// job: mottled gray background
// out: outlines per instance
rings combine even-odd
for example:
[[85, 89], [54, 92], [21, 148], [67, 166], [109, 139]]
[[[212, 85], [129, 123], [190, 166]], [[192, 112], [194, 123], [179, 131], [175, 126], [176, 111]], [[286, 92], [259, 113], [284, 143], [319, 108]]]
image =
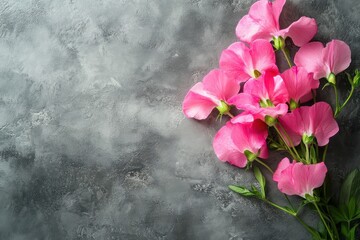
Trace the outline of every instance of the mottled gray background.
[[[215, 122], [215, 115], [202, 122], [185, 119], [181, 111], [182, 100], [189, 88], [217, 65], [221, 51], [236, 39], [234, 32], [237, 22], [248, 10], [254, 0], [31, 0], [1, 0], [0, 8], [0, 239], [170, 239], [308, 239], [309, 235], [294, 219], [258, 201], [241, 198], [228, 190], [227, 185], [235, 183], [249, 185], [255, 182], [252, 174], [219, 162], [212, 150], [212, 139], [221, 124]], [[304, 15], [316, 18], [320, 27], [316, 39], [326, 42], [335, 37], [347, 41], [353, 52], [351, 70], [360, 65], [360, 2], [356, 0], [295, 0], [287, 2], [281, 23], [285, 26]], [[359, 165], [360, 157], [359, 93], [340, 119], [341, 134], [333, 139], [328, 161], [337, 183], [349, 169]], [[316, 215], [309, 213], [306, 221], [317, 222]], [[273, 185], [270, 195], [281, 202]], [[272, 155], [271, 160], [274, 167], [281, 156]], [[345, 80], [341, 85], [343, 97], [346, 92]]]

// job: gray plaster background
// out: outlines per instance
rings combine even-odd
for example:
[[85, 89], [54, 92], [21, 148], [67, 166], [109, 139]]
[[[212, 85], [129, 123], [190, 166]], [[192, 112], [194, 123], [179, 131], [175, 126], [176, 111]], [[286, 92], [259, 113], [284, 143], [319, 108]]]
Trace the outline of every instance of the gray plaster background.
[[[234, 32], [237, 22], [248, 10], [253, 0], [46, 0], [1, 0], [0, 5], [0, 239], [192, 239], [308, 239], [308, 235], [294, 219], [258, 201], [241, 198], [228, 191], [227, 185], [235, 183], [248, 185], [255, 182], [251, 174], [218, 161], [212, 149], [212, 139], [221, 124], [215, 122], [215, 115], [202, 122], [185, 119], [181, 111], [181, 103], [188, 89], [217, 64], [221, 51], [236, 39]], [[326, 42], [333, 38], [342, 39], [350, 45], [353, 55], [351, 69], [360, 65], [360, 2], [356, 0], [295, 0], [287, 2], [281, 22], [286, 25], [304, 15], [316, 18], [320, 27], [316, 39]], [[336, 183], [350, 168], [360, 165], [359, 93], [340, 118], [341, 132], [333, 141], [328, 160]], [[316, 217], [311, 212], [306, 219], [316, 223]], [[341, 84], [343, 96], [346, 92], [346, 84]], [[276, 191], [273, 187], [270, 194], [277, 199]], [[277, 155], [272, 155], [273, 162], [281, 158]]]

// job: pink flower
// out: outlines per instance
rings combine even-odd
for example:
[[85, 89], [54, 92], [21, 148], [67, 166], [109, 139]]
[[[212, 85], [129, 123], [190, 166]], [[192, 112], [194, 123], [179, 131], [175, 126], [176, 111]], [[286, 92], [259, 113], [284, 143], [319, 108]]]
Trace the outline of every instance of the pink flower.
[[221, 55], [219, 64], [221, 69], [223, 69], [234, 78], [237, 79], [238, 83], [247, 81], [252, 78], [256, 78], [260, 76], [264, 71], [273, 71], [275, 76], [278, 72], [276, 64], [275, 54], [272, 45], [268, 41], [264, 40], [257, 40], [251, 43], [249, 48], [243, 42], [237, 42], [230, 45], [227, 49], [223, 51]]
[[297, 106], [299, 102], [306, 102], [312, 98], [311, 90], [319, 87], [319, 81], [313, 79], [313, 74], [309, 73], [303, 68], [294, 66], [281, 74], [281, 76], [286, 86], [289, 95], [289, 99], [290, 107], [293, 103]]
[[224, 72], [220, 70], [216, 69], [211, 71], [204, 77], [203, 81], [196, 84], [191, 88], [185, 97], [182, 108], [185, 115], [189, 118], [194, 118], [200, 120], [207, 118], [211, 111], [216, 107], [218, 108], [221, 114], [226, 113], [230, 108], [227, 103], [230, 98], [238, 93], [240, 89], [239, 84], [235, 80], [228, 78]]
[[324, 77], [329, 79], [331, 74], [335, 75], [343, 71], [350, 65], [351, 59], [351, 52], [349, 46], [345, 42], [338, 40], [333, 40], [325, 45], [327, 46], [325, 48], [321, 42], [312, 42], [305, 45], [299, 49], [295, 56], [294, 61], [296, 65], [301, 66], [305, 68], [307, 72], [314, 73], [314, 78], [319, 79]]
[[276, 119], [279, 115], [283, 115], [288, 112], [288, 107], [286, 103], [288, 100], [288, 93], [284, 83], [280, 76], [276, 76], [274, 77], [267, 72], [257, 79], [251, 79], [245, 83], [243, 92], [233, 97], [229, 100], [229, 104], [235, 105], [238, 109], [243, 110], [254, 115], [258, 118], [264, 120], [266, 116], [269, 116]]
[[246, 166], [248, 160], [253, 161], [255, 157], [266, 158], [268, 157], [268, 149], [266, 144], [266, 140], [268, 133], [266, 124], [259, 120], [255, 120], [252, 122], [246, 122], [250, 119], [246, 119], [244, 123], [240, 123], [234, 124], [230, 121], [218, 131], [215, 137], [213, 142], [213, 146], [215, 153], [220, 160], [224, 162], [228, 162], [233, 165], [242, 168]]
[[288, 28], [280, 30], [279, 19], [282, 9], [286, 1], [284, 0], [276, 0], [272, 2], [267, 0], [261, 0], [254, 3], [251, 7], [248, 14], [243, 17], [239, 22], [236, 28], [236, 34], [240, 40], [249, 43], [257, 39], [263, 39], [270, 41], [274, 38], [281, 37], [284, 39], [289, 36], [296, 46], [301, 46], [309, 42], [317, 32], [317, 27], [315, 19], [306, 17], [302, 17], [298, 20], [290, 25]]
[[329, 104], [325, 102], [318, 102], [311, 106], [303, 106], [294, 110], [294, 111], [283, 116], [279, 118], [280, 123], [288, 134], [291, 140], [294, 145], [298, 145], [302, 139], [305, 141], [310, 141], [311, 143], [313, 137], [315, 137], [319, 146], [324, 146], [329, 143], [329, 138], [335, 135], [339, 130], [338, 125], [335, 119], [334, 119], [332, 110]]
[[296, 195], [300, 196], [304, 198], [306, 194], [313, 196], [313, 190], [318, 187], [322, 186], [327, 172], [327, 168], [323, 162], [309, 165], [305, 165], [302, 163], [294, 161], [291, 164], [288, 158], [284, 158], [279, 164], [278, 167], [273, 176], [273, 180], [278, 183], [278, 187], [281, 192], [290, 195]]

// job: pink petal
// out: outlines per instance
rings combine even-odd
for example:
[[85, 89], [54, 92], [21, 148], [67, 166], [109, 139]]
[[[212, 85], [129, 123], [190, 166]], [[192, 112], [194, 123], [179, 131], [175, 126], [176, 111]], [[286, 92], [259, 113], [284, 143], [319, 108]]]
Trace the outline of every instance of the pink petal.
[[278, 72], [278, 69], [276, 63], [275, 54], [272, 46], [269, 41], [260, 39], [253, 41], [250, 45], [250, 53], [252, 57], [253, 62], [253, 66], [252, 71], [256, 70], [262, 73], [266, 71]]
[[288, 28], [281, 30], [279, 34], [286, 37], [290, 37], [295, 45], [299, 47], [300, 47], [309, 42], [315, 35], [317, 31], [317, 25], [315, 19], [306, 17], [301, 17], [300, 19], [295, 22], [292, 23]]
[[293, 163], [294, 166], [292, 170], [292, 178], [294, 179], [294, 183], [293, 183], [295, 190], [296, 188], [297, 195], [304, 197], [305, 197], [306, 194], [313, 195], [313, 189], [319, 187], [323, 184], [327, 170], [326, 166], [322, 161], [321, 163], [308, 165], [304, 165], [303, 163]]
[[309, 173], [307, 181], [308, 187], [307, 185], [308, 190], [309, 188], [313, 190], [314, 189], [320, 187], [324, 182], [327, 171], [327, 168], [324, 162], [321, 162], [321, 163], [310, 165], [308, 165], [309, 169]]
[[242, 113], [238, 115], [231, 119], [231, 123], [235, 124], [238, 123], [249, 123], [253, 122], [255, 118], [254, 117], [252, 114], [246, 112], [242, 112]]
[[345, 42], [338, 40], [332, 40], [331, 42], [327, 43], [327, 44], [324, 51], [324, 61], [326, 62], [330, 69], [330, 71], [334, 73], [335, 75], [343, 71], [348, 68], [351, 62], [351, 51], [349, 47]]
[[[272, 5], [273, 4], [266, 0], [262, 0], [256, 2], [250, 7], [249, 14], [244, 16], [239, 22], [236, 28], [236, 34], [240, 40], [249, 43], [257, 39], [264, 39], [268, 41], [272, 40], [272, 33], [279, 30], [279, 26], [278, 19], [275, 19]], [[277, 3], [279, 4], [275, 4], [275, 14], [279, 16], [280, 5], [282, 4]]]
[[211, 71], [204, 77], [203, 82], [204, 90], [210, 93], [214, 96], [220, 100], [226, 101], [238, 93], [240, 89], [240, 85], [233, 79], [228, 78], [228, 76], [222, 71], [218, 69], [216, 69]]
[[322, 162], [317, 164], [305, 165], [302, 163], [298, 163], [295, 161], [290, 163], [289, 159], [285, 158], [279, 163], [278, 167], [273, 176], [274, 181], [278, 182], [278, 187], [280, 191], [288, 195], [297, 195], [301, 196], [305, 198], [305, 194], [313, 195], [313, 190], [323, 184], [327, 170], [326, 165]]
[[220, 68], [227, 72], [227, 73], [231, 78], [236, 79], [237, 83], [245, 82], [246, 81], [251, 78], [251, 74], [250, 76], [245, 70], [245, 68], [244, 64], [234, 52], [228, 49], [227, 49], [222, 52], [219, 63]]
[[329, 143], [329, 138], [335, 135], [339, 130], [338, 124], [337, 123], [333, 116], [333, 113], [331, 107], [328, 103], [324, 102], [318, 102], [310, 107], [308, 112], [302, 113], [307, 116], [307, 118], [311, 119], [311, 124], [310, 122], [309, 130], [313, 132], [317, 140], [319, 146], [324, 146]]
[[255, 120], [253, 123], [243, 124], [235, 124], [235, 128], [234, 126], [231, 136], [235, 145], [236, 145], [241, 152], [248, 150], [255, 154], [257, 154], [260, 149], [263, 148], [263, 145], [266, 144], [266, 140], [268, 133], [266, 124], [259, 120]]
[[315, 79], [319, 79], [325, 77], [329, 74], [326, 69], [323, 62], [323, 54], [324, 46], [319, 42], [311, 42], [301, 47], [295, 56], [294, 61], [297, 66], [304, 67], [308, 73], [314, 73], [314, 77]]
[[277, 169], [276, 170], [273, 175], [273, 180], [275, 181], [279, 181], [281, 178], [282, 171], [287, 168], [290, 164], [290, 162], [288, 158], [283, 158], [278, 165]]
[[245, 44], [240, 42], [237, 42], [230, 45], [227, 49], [222, 52], [219, 63], [220, 68], [224, 70], [233, 78], [237, 80], [237, 83], [244, 82], [251, 78], [253, 73], [253, 68], [251, 56], [248, 48]]
[[229, 99], [228, 103], [231, 105], [235, 105], [238, 109], [243, 110], [246, 108], [251, 107], [249, 108], [254, 107], [257, 105], [259, 105], [259, 100], [252, 96], [252, 95], [245, 93], [241, 93], [237, 95], [236, 95], [230, 99]]
[[297, 146], [301, 141], [302, 135], [305, 131], [304, 123], [299, 109], [295, 109], [295, 110], [280, 117], [279, 120], [282, 127], [283, 127], [287, 134], [284, 133], [283, 137], [287, 140], [288, 136], [290, 138], [287, 144], [291, 146]]
[[272, 6], [274, 21], [278, 23], [279, 22], [279, 18], [281, 14], [283, 7], [285, 4], [286, 0], [276, 0], [272, 2]]
[[[301, 99], [304, 101], [309, 100], [310, 100], [312, 95], [310, 90], [318, 88], [319, 84], [319, 81], [313, 79], [313, 74], [308, 73], [304, 68], [295, 66], [291, 68], [282, 73], [281, 76], [286, 86], [287, 90], [289, 94], [289, 99], [291, 99], [297, 102]], [[305, 99], [302, 97], [306, 97]]]
[[194, 118], [200, 120], [207, 118], [208, 116], [215, 107], [220, 104], [220, 101], [215, 98], [214, 97], [209, 95], [203, 88], [203, 83], [199, 82], [192, 87], [185, 97], [182, 108], [184, 113], [186, 117], [190, 118]]
[[245, 167], [247, 162], [246, 156], [239, 150], [232, 140], [231, 135], [232, 132], [235, 126], [231, 123], [229, 122], [219, 130], [215, 136], [213, 143], [213, 146], [215, 153], [220, 160], [224, 162], [228, 162], [231, 164], [241, 168]]

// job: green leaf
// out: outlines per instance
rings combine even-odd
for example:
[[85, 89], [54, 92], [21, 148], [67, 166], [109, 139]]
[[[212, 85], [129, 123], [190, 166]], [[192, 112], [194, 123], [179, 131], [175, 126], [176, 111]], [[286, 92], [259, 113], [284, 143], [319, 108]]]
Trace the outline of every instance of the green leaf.
[[339, 202], [342, 204], [347, 204], [349, 201], [351, 196], [353, 196], [357, 198], [358, 200], [360, 197], [360, 173], [358, 169], [355, 169], [349, 174], [347, 176], [341, 187]]
[[336, 223], [342, 222], [346, 222], [347, 220], [347, 218], [343, 215], [342, 211], [337, 208], [333, 206], [329, 206], [330, 213]]
[[259, 183], [260, 184], [261, 192], [261, 197], [264, 198], [266, 197], [265, 189], [266, 183], [265, 177], [264, 177], [259, 168], [255, 166], [254, 169], [254, 173], [255, 177]]
[[251, 191], [244, 187], [240, 186], [229, 185], [229, 189], [230, 189], [235, 192], [240, 194], [240, 195], [248, 197], [254, 196], [257, 194], [255, 194]]
[[349, 232], [348, 231], [347, 239], [351, 240], [355, 240], [356, 228], [357, 228], [359, 224], [356, 224], [355, 226], [351, 228]]

